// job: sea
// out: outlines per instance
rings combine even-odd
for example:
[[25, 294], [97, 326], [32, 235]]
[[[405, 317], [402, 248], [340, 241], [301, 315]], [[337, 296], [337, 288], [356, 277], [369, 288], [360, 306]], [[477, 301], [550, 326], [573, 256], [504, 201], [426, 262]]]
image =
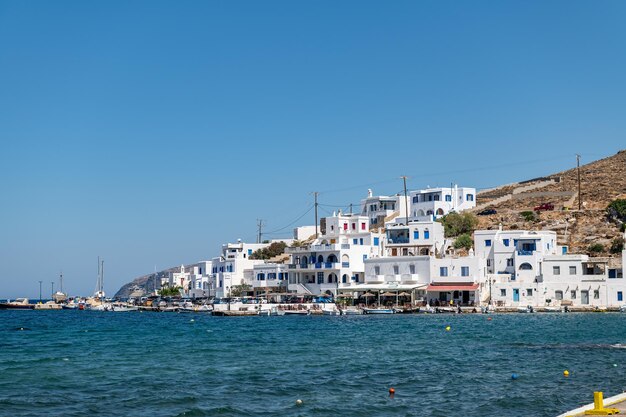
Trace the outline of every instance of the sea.
[[602, 390], [606, 397], [626, 390], [626, 313], [498, 314], [347, 316], [217, 317], [202, 314], [133, 312], [116, 313], [65, 310], [61, 311], [0, 311], [0, 416], [437, 416], [554, 416], [593, 400], [593, 391]]

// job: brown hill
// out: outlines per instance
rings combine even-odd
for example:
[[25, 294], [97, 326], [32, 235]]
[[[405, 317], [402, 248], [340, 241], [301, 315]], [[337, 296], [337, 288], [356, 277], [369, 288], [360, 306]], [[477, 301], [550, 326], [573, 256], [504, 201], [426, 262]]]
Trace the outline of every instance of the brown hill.
[[[567, 244], [570, 248], [570, 252], [587, 253], [590, 244], [600, 243], [605, 247], [605, 251], [594, 255], [609, 255], [608, 250], [612, 240], [622, 236], [618, 225], [607, 218], [606, 209], [610, 202], [618, 198], [626, 198], [626, 151], [623, 150], [612, 156], [580, 166], [580, 176], [582, 203], [579, 211], [578, 188], [578, 174], [576, 168], [554, 174], [550, 176], [508, 185], [478, 193], [476, 213], [487, 207], [497, 209], [497, 215], [479, 216], [480, 221], [479, 228], [496, 228], [501, 223], [506, 229], [553, 230], [557, 232], [560, 244]], [[531, 211], [542, 203], [552, 203], [556, 208], [552, 211], [535, 212], [534, 220], [530, 214], [521, 215], [522, 212]]]

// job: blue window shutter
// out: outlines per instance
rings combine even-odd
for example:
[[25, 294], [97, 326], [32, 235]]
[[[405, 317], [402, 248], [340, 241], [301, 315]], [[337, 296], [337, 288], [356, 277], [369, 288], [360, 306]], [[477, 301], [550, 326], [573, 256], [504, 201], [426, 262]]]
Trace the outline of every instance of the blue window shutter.
[[375, 246], [379, 246], [379, 239], [378, 237], [374, 237], [374, 244]]

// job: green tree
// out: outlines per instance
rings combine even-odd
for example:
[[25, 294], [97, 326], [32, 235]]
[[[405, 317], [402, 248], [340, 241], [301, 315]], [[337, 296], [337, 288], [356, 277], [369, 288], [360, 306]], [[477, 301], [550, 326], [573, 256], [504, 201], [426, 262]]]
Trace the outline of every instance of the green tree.
[[615, 254], [621, 253], [621, 252], [624, 248], [624, 246], [625, 242], [623, 237], [616, 237], [618, 238], [613, 239], [611, 243], [610, 250], [609, 248], [610, 253]]
[[463, 234], [472, 235], [478, 224], [478, 220], [476, 216], [468, 212], [462, 213], [454, 213], [454, 212], [446, 215], [439, 219], [438, 221], [442, 223], [444, 227], [444, 232], [446, 237], [456, 237]]
[[612, 201], [607, 208], [607, 214], [610, 219], [618, 221], [622, 223], [626, 223], [626, 199], [617, 199]]
[[264, 260], [269, 259], [282, 254], [285, 252], [285, 248], [287, 247], [286, 243], [281, 241], [282, 242], [276, 242], [272, 243], [267, 247], [259, 249], [250, 255], [249, 259]]
[[454, 248], [458, 249], [463, 248], [468, 250], [472, 247], [473, 243], [471, 236], [467, 234], [463, 234], [459, 236], [455, 240], [454, 244]]
[[241, 284], [232, 286], [231, 290], [230, 291], [230, 296], [233, 297], [238, 297], [243, 295], [243, 294], [248, 292], [252, 287], [247, 284], [243, 283]]
[[173, 286], [165, 285], [158, 290], [158, 294], [163, 297], [177, 296], [181, 295], [180, 291], [182, 290], [182, 287], [178, 286]]

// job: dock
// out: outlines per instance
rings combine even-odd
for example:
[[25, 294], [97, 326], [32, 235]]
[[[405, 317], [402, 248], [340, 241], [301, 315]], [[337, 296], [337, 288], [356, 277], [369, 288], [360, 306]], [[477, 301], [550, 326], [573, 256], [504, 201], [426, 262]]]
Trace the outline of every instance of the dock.
[[605, 399], [603, 399], [603, 392], [594, 392], [594, 402], [559, 415], [558, 417], [572, 417], [590, 415], [605, 415], [626, 416], [626, 393], [619, 394]]

